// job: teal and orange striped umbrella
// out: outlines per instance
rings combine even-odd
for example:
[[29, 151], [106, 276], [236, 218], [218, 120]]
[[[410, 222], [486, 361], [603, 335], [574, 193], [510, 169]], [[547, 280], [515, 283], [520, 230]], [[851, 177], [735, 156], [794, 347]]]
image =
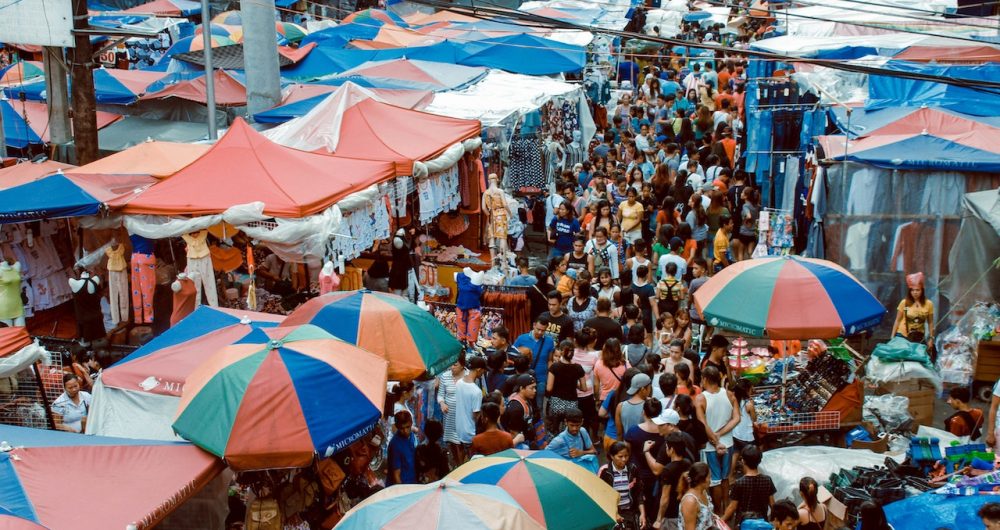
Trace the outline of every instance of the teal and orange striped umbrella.
[[500, 486], [534, 519], [550, 530], [594, 530], [614, 527], [617, 518], [619, 494], [610, 486], [585, 468], [550, 451], [529, 451], [512, 449], [469, 461], [446, 475], [446, 480], [456, 480], [466, 484], [486, 484]]
[[371, 430], [381, 416], [387, 381], [387, 363], [379, 357], [340, 340], [313, 325], [293, 327], [255, 329], [237, 343], [226, 347], [212, 355], [189, 375], [185, 383], [173, 428], [177, 434], [224, 460], [236, 471], [309, 466], [315, 455], [329, 456], [349, 445]]
[[835, 263], [825, 260], [789, 256], [744, 260], [725, 268], [702, 285], [694, 294], [695, 306], [709, 325], [751, 336], [778, 339], [832, 338], [855, 334], [878, 325], [886, 312], [881, 303], [849, 272]]
[[401, 297], [392, 294], [361, 290], [333, 292], [308, 301], [286, 317], [281, 326], [295, 326], [303, 324], [313, 324], [348, 342], [386, 359], [389, 363], [389, 380], [411, 380], [426, 372], [436, 375], [455, 363], [462, 347], [455, 337], [430, 313]]

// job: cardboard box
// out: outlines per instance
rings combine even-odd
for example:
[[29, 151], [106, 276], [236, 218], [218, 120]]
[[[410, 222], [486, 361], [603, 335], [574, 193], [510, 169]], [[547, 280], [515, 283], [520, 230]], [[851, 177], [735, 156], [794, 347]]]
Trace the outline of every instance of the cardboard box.
[[817, 500], [826, 507], [827, 516], [824, 525], [824, 530], [836, 530], [844, 526], [847, 518], [847, 507], [833, 496], [831, 492], [821, 485], [817, 493]]

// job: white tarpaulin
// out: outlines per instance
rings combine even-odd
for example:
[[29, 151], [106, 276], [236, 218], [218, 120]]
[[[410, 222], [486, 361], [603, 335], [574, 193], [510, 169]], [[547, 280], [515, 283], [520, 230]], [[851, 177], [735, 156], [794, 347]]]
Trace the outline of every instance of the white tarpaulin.
[[847, 449], [822, 446], [799, 446], [775, 449], [765, 452], [759, 468], [760, 473], [771, 477], [777, 491], [775, 499], [793, 498], [797, 504], [801, 499], [798, 489], [800, 480], [808, 475], [821, 483], [826, 481], [830, 475], [842, 469], [849, 469], [855, 466], [871, 467], [884, 465], [885, 460], [888, 456], [902, 463], [905, 455], [894, 456], [885, 454], [877, 454], [869, 450]]
[[339, 143], [343, 113], [351, 107], [368, 98], [381, 102], [386, 101], [373, 92], [350, 82], [346, 82], [334, 92], [306, 114], [262, 133], [267, 138], [282, 145], [306, 151], [315, 151], [319, 149], [325, 149], [330, 152], [335, 152]]
[[178, 441], [182, 439], [175, 435], [171, 427], [180, 399], [179, 397], [107, 387], [98, 379], [93, 388], [93, 402], [101, 404], [90, 408], [86, 429], [87, 434], [151, 440]]
[[40, 345], [36, 339], [33, 343], [10, 355], [0, 358], [0, 378], [10, 377], [30, 367], [37, 361], [41, 361], [45, 364], [51, 364], [49, 354], [45, 348]]
[[571, 96], [581, 91], [579, 86], [545, 77], [514, 74], [491, 69], [487, 76], [474, 85], [461, 90], [438, 93], [424, 111], [445, 116], [467, 119], [477, 119], [486, 127], [497, 126], [509, 119], [537, 109], [554, 97], [561, 96]]

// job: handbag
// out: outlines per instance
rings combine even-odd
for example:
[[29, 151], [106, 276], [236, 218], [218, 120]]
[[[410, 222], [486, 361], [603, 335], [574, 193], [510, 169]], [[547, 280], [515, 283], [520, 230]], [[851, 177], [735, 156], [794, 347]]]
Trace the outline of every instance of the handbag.
[[258, 498], [251, 503], [247, 511], [246, 525], [246, 530], [282, 530], [282, 514], [278, 502], [273, 498]]

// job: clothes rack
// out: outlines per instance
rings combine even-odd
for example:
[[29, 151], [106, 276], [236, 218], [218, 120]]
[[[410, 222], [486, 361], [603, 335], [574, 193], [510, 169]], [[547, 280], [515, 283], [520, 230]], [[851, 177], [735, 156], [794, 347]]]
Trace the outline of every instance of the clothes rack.
[[481, 302], [485, 306], [498, 307], [503, 309], [504, 324], [509, 331], [512, 339], [529, 331], [531, 327], [530, 306], [527, 287], [495, 286], [484, 286]]

